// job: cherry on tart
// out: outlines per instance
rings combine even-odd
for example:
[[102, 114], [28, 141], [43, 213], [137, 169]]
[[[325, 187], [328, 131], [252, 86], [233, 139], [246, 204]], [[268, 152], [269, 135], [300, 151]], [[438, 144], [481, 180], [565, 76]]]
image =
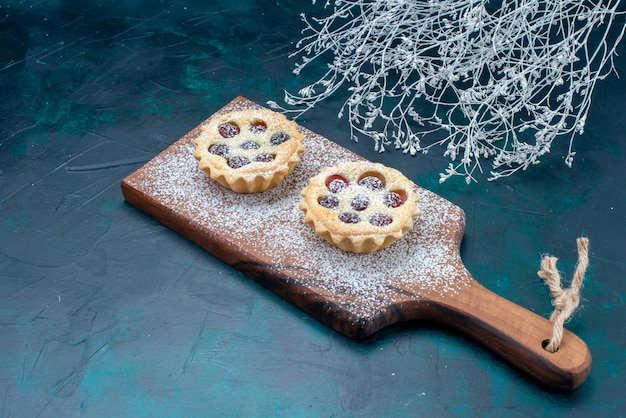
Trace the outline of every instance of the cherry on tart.
[[405, 233], [413, 228], [414, 220], [420, 213], [417, 203], [420, 197], [415, 191], [414, 184], [398, 171], [378, 163], [364, 162], [347, 162], [323, 169], [320, 173], [311, 179], [307, 187], [301, 191], [302, 199], [298, 207], [305, 213], [305, 222], [312, 227], [316, 233], [330, 243], [345, 251], [357, 253], [370, 253], [386, 247], [403, 237]]
[[298, 131], [296, 123], [287, 119], [284, 115], [265, 109], [248, 109], [214, 116], [201, 126], [195, 141], [197, 147], [193, 155], [198, 161], [199, 168], [208, 174], [211, 179], [238, 193], [255, 193], [265, 191], [276, 186], [292, 171], [305, 149], [303, 144], [304, 138]]

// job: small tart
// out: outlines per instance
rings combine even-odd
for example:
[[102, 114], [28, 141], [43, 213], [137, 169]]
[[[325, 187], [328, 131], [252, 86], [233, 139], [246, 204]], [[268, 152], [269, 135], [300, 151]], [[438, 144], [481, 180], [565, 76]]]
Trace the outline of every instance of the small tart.
[[320, 173], [311, 179], [309, 185], [301, 191], [302, 199], [298, 207], [305, 213], [305, 222], [314, 228], [316, 233], [330, 243], [345, 251], [357, 253], [370, 253], [386, 247], [403, 237], [405, 233], [413, 228], [414, 220], [420, 213], [417, 203], [420, 198], [413, 183], [398, 171], [378, 163], [364, 162], [348, 162], [322, 169]]
[[277, 186], [293, 169], [305, 149], [302, 135], [298, 132], [296, 123], [287, 119], [284, 115], [265, 109], [248, 109], [214, 116], [200, 128], [199, 134], [195, 140], [197, 147], [193, 155], [198, 161], [199, 168], [220, 184], [238, 193], [253, 193], [262, 192]]

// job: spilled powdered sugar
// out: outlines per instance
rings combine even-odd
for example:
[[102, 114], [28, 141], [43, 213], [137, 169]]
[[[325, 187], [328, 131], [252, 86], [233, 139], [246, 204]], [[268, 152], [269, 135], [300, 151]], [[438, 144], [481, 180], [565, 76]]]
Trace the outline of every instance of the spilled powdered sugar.
[[258, 194], [239, 194], [226, 189], [213, 181], [197, 167], [197, 162], [192, 154], [195, 148], [191, 135], [186, 136], [139, 170], [141, 174], [133, 178], [130, 185], [161, 202], [167, 209], [187, 217], [203, 232], [218, 231], [220, 236], [227, 236], [244, 250], [256, 255], [278, 271], [282, 271], [312, 293], [327, 296], [336, 303], [344, 304], [363, 315], [373, 315], [384, 310], [391, 303], [411, 298], [402, 294], [453, 295], [470, 280], [459, 269], [458, 245], [451, 235], [460, 237], [464, 223], [463, 213], [460, 209], [427, 190], [418, 188], [421, 199], [418, 205], [423, 213], [416, 219], [414, 228], [401, 239], [386, 249], [370, 254], [352, 254], [333, 247], [314, 233], [313, 229], [304, 223], [304, 213], [297, 208], [301, 199], [300, 192], [322, 168], [342, 162], [361, 160], [358, 156], [309, 131], [303, 130], [306, 149], [301, 161], [295, 168], [276, 188]]

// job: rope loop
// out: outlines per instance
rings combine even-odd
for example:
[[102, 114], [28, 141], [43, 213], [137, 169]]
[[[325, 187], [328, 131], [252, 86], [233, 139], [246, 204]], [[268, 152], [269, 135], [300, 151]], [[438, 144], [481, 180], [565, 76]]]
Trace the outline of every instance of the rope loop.
[[577, 239], [578, 255], [578, 261], [572, 282], [569, 288], [562, 288], [561, 283], [561, 276], [556, 266], [558, 258], [550, 256], [544, 256], [541, 262], [541, 269], [538, 273], [538, 276], [543, 279], [550, 291], [554, 310], [550, 318], [553, 323], [553, 335], [544, 346], [545, 350], [553, 353], [557, 351], [562, 341], [564, 324], [570, 320], [571, 316], [579, 306], [580, 300], [580, 293], [583, 283], [586, 270], [588, 266], [588, 252], [589, 242], [587, 238], [582, 237]]

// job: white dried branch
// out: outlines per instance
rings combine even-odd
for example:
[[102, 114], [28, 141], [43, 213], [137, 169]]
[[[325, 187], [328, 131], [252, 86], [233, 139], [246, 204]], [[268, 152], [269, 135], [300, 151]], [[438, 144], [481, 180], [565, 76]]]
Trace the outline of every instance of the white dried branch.
[[335, 0], [331, 14], [324, 18], [302, 18], [306, 26], [294, 56], [301, 56], [303, 61], [294, 68], [295, 75], [314, 60], [333, 58], [327, 64], [328, 70], [319, 80], [303, 88], [296, 94], [285, 92], [285, 102], [289, 108], [270, 102], [273, 108], [300, 115], [346, 86], [349, 94], [338, 115], [347, 115], [352, 139], [364, 135], [374, 140], [376, 150], [383, 152], [389, 145], [413, 155], [442, 145], [452, 162], [441, 175], [441, 182], [454, 175], [464, 175], [468, 183], [474, 179], [475, 170], [482, 171], [481, 159], [491, 159], [490, 179], [498, 179], [538, 163], [541, 156], [549, 152], [554, 139], [563, 136], [569, 139], [569, 150], [564, 162], [571, 167], [574, 155], [573, 141], [576, 134], [582, 134], [596, 83], [614, 70], [613, 57], [626, 29], [624, 22], [617, 22], [619, 0]]

